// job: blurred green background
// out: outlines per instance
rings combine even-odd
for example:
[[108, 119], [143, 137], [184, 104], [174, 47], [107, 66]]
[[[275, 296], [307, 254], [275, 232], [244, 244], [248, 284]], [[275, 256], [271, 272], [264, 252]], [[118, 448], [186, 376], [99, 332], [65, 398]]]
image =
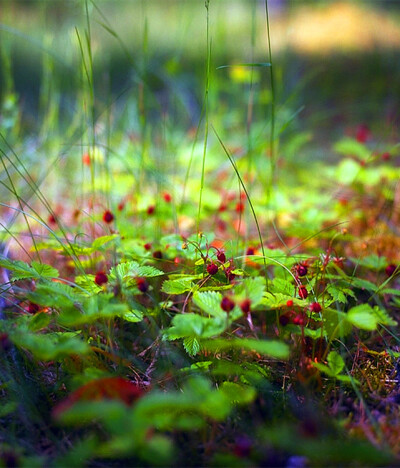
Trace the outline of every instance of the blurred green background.
[[[278, 86], [278, 104], [284, 106], [289, 100], [291, 109], [301, 109], [300, 127], [312, 129], [321, 140], [330, 139], [362, 122], [387, 133], [397, 126], [400, 100], [400, 1], [273, 1], [269, 3], [274, 64]], [[111, 102], [122, 105], [130, 93], [137, 93], [137, 85], [144, 80], [158, 107], [175, 115], [177, 124], [189, 127], [198, 124], [204, 90], [206, 50], [206, 12], [204, 0], [99, 0], [94, 3], [88, 2], [91, 29], [95, 92], [98, 108]], [[10, 89], [14, 90], [24, 115], [23, 121], [27, 129], [34, 130], [43, 97], [43, 83], [60, 91], [61, 119], [73, 118], [77, 103], [77, 92], [82, 82], [81, 58], [77, 30], [83, 39], [88, 28], [85, 4], [82, 0], [2, 0], [0, 33], [2, 58], [1, 77], [1, 98], [3, 102]], [[233, 76], [229, 69], [216, 70], [218, 66], [249, 62], [264, 62], [268, 60], [265, 26], [265, 2], [255, 0], [210, 0], [210, 36], [212, 41], [211, 78], [211, 96], [214, 82], [222, 76], [245, 83], [246, 77]], [[260, 71], [260, 87], [269, 88], [268, 69]], [[218, 94], [223, 99], [223, 90], [219, 85]]]

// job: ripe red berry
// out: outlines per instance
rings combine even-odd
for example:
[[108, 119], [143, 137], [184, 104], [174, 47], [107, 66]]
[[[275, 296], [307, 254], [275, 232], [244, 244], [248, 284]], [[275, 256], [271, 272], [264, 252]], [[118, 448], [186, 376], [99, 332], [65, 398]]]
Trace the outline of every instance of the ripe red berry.
[[148, 283], [145, 278], [137, 278], [137, 285], [140, 292], [144, 293], [148, 290], [149, 286]]
[[386, 161], [390, 160], [391, 156], [392, 155], [388, 152], [384, 152], [381, 156], [382, 160]]
[[207, 265], [207, 272], [211, 275], [215, 275], [218, 271], [218, 266], [214, 263], [210, 263], [212, 264]]
[[281, 326], [287, 326], [290, 321], [290, 317], [288, 315], [284, 314], [279, 317], [279, 322]]
[[106, 274], [103, 272], [101, 271], [96, 273], [94, 281], [98, 286], [102, 286], [102, 285], [107, 283], [108, 282], [108, 278]]
[[124, 202], [120, 202], [118, 205], [118, 211], [122, 211], [123, 210], [125, 206]]
[[168, 193], [166, 191], [163, 195], [163, 197], [165, 201], [165, 202], [170, 203], [172, 200], [172, 196]]
[[307, 275], [308, 271], [308, 270], [307, 266], [303, 265], [299, 264], [301, 265], [297, 265], [296, 270], [299, 277], [303, 277]]
[[288, 300], [286, 303], [287, 307], [292, 307], [293, 305], [293, 300]]
[[244, 209], [244, 204], [242, 202], [238, 202], [235, 207], [235, 211], [238, 213], [243, 213]]
[[234, 301], [230, 298], [226, 296], [224, 296], [221, 301], [221, 303], [220, 305], [222, 309], [223, 310], [228, 313], [235, 307], [235, 305]]
[[39, 305], [35, 304], [36, 303], [29, 302], [28, 307], [28, 311], [30, 314], [34, 314], [38, 312], [40, 309]]
[[57, 219], [56, 219], [55, 215], [51, 214], [48, 217], [48, 223], [51, 225], [55, 225], [57, 223]]
[[385, 268], [385, 272], [387, 276], [391, 276], [395, 273], [397, 266], [394, 264], [390, 264]]
[[107, 210], [103, 213], [103, 221], [108, 224], [112, 223], [114, 219], [114, 216], [111, 211]]
[[310, 310], [313, 312], [317, 313], [321, 312], [322, 308], [320, 304], [317, 302], [313, 302], [310, 306]]
[[82, 156], [82, 163], [87, 166], [90, 166], [91, 164], [91, 158], [89, 153], [87, 152], [85, 152]]
[[163, 257], [162, 252], [159, 250], [155, 251], [154, 251], [152, 255], [154, 257], [152, 258], [158, 259], [162, 259]]
[[297, 314], [293, 319], [293, 324], [302, 326], [305, 323], [304, 316], [300, 314]]
[[150, 215], [154, 214], [155, 210], [155, 206], [154, 205], [150, 205], [147, 209], [147, 214]]
[[360, 125], [359, 125], [356, 131], [356, 138], [358, 142], [363, 143], [364, 143], [370, 138], [371, 134], [370, 130], [368, 126], [364, 124]]
[[144, 249], [147, 251], [151, 250], [151, 243], [148, 243], [144, 244]]
[[246, 251], [246, 255], [250, 256], [255, 254], [255, 249], [252, 247], [248, 247]]
[[300, 298], [305, 299], [308, 297], [308, 293], [307, 288], [303, 285], [299, 287], [298, 292]]
[[217, 258], [221, 263], [225, 263], [226, 261], [226, 256], [224, 252], [223, 251], [219, 251], [217, 254]]
[[246, 315], [250, 313], [251, 307], [251, 300], [247, 298], [240, 304], [240, 307], [244, 315]]

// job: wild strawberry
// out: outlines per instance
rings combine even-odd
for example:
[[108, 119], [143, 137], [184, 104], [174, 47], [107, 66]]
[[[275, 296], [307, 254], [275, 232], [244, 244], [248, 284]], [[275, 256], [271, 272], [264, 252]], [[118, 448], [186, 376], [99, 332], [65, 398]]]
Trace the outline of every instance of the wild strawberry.
[[145, 243], [147, 244], [143, 244], [145, 245], [143, 246], [146, 251], [152, 250], [151, 249], [151, 243]]
[[284, 314], [279, 317], [279, 322], [281, 326], [285, 326], [289, 324], [290, 320], [290, 319], [289, 315], [285, 314]]
[[36, 303], [29, 302], [28, 307], [28, 311], [30, 314], [34, 314], [38, 312], [40, 309], [39, 305], [35, 304]]
[[50, 214], [48, 217], [48, 224], [53, 225], [57, 224], [57, 220], [55, 216], [56, 215]]
[[293, 324], [303, 326], [305, 323], [304, 316], [300, 314], [297, 314], [293, 319]]
[[296, 271], [299, 277], [303, 277], [307, 275], [308, 271], [308, 270], [307, 266], [300, 264], [296, 266]]
[[120, 202], [118, 205], [117, 209], [119, 210], [117, 211], [121, 211], [123, 210], [125, 206], [124, 202]]
[[154, 251], [152, 255], [154, 257], [152, 258], [158, 259], [162, 259], [163, 257], [163, 255], [161, 251], [159, 250], [155, 251]]
[[299, 297], [302, 299], [306, 299], [308, 296], [308, 292], [306, 286], [302, 285], [301, 285], [298, 290]]
[[90, 154], [87, 152], [85, 152], [82, 156], [82, 163], [87, 166], [89, 166], [91, 165], [91, 161]]
[[320, 304], [317, 302], [313, 302], [310, 306], [310, 310], [315, 313], [317, 313], [321, 312], [322, 308]]
[[286, 302], [286, 306], [288, 307], [292, 307], [293, 305], [293, 300], [289, 300]]
[[165, 192], [163, 195], [163, 198], [165, 202], [170, 203], [172, 201], [172, 197], [169, 193]]
[[255, 249], [252, 247], [248, 247], [246, 251], [246, 255], [250, 256], [255, 254]]
[[248, 315], [250, 313], [251, 307], [251, 300], [247, 298], [240, 304], [240, 307], [244, 315]]
[[238, 213], [243, 213], [245, 205], [242, 202], [238, 202], [235, 207], [235, 211]]
[[381, 156], [382, 160], [386, 161], [390, 160], [391, 156], [392, 155], [388, 152], [384, 152]]
[[94, 281], [98, 286], [102, 286], [102, 285], [107, 283], [108, 282], [108, 278], [106, 274], [102, 271], [96, 273]]
[[149, 286], [148, 283], [145, 278], [137, 278], [137, 286], [140, 292], [144, 293], [148, 290]]
[[207, 270], [208, 274], [213, 275], [215, 275], [218, 271], [218, 266], [214, 263], [210, 263], [212, 264], [207, 265]]
[[223, 212], [227, 210], [227, 205], [225, 203], [221, 203], [221, 204], [218, 209], [218, 212]]
[[356, 131], [356, 137], [357, 141], [361, 143], [365, 143], [371, 137], [371, 133], [369, 128], [367, 125], [363, 124], [361, 125], [359, 125]]
[[107, 210], [103, 213], [103, 221], [108, 224], [112, 223], [114, 219], [114, 216], [111, 211]]
[[224, 252], [223, 251], [219, 251], [217, 254], [217, 258], [221, 263], [225, 263], [226, 261], [226, 256]]
[[226, 296], [224, 296], [221, 301], [220, 305], [222, 309], [223, 310], [228, 313], [235, 307], [235, 302], [230, 298]]
[[155, 211], [155, 207], [154, 205], [150, 205], [147, 209], [147, 214], [149, 215], [153, 215]]
[[394, 264], [390, 264], [385, 268], [385, 272], [387, 276], [392, 276], [395, 272], [397, 268], [398, 267]]

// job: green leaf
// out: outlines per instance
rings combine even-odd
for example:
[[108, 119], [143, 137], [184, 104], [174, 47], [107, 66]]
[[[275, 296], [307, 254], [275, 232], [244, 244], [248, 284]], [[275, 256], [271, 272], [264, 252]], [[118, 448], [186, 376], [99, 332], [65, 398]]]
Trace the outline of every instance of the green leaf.
[[57, 270], [49, 265], [43, 264], [33, 261], [31, 266], [24, 262], [19, 260], [15, 261], [10, 260], [6, 258], [0, 258], [0, 266], [7, 269], [12, 272], [12, 281], [17, 281], [17, 280], [33, 278], [35, 279], [46, 278], [51, 278], [58, 277], [59, 274]]
[[252, 403], [256, 397], [257, 393], [253, 387], [246, 385], [225, 381], [220, 387], [220, 391], [228, 398], [231, 403], [244, 405]]
[[226, 313], [221, 308], [220, 303], [221, 305], [222, 295], [218, 292], [212, 291], [198, 292], [196, 291], [193, 295], [193, 302], [203, 311], [207, 314], [214, 317], [218, 317], [222, 318], [226, 317]]
[[200, 344], [196, 337], [194, 336], [189, 336], [191, 337], [186, 337], [183, 341], [183, 345], [186, 351], [190, 356], [194, 356], [199, 352], [200, 348]]
[[355, 264], [365, 267], [369, 269], [377, 271], [381, 270], [386, 267], [387, 263], [387, 261], [386, 257], [379, 256], [375, 254], [371, 255], [370, 255], [363, 258], [354, 258], [350, 257], [349, 259]]
[[376, 330], [379, 321], [371, 306], [368, 304], [361, 304], [350, 309], [347, 314], [346, 318], [348, 322], [360, 329], [371, 331]]
[[187, 292], [191, 291], [193, 287], [193, 282], [189, 279], [176, 279], [172, 280], [167, 280], [163, 282], [161, 291], [167, 294], [178, 295]]
[[328, 355], [327, 360], [329, 366], [333, 374], [333, 375], [337, 375], [341, 373], [345, 366], [343, 359], [340, 354], [335, 351], [331, 351]]
[[172, 323], [173, 326], [164, 331], [164, 338], [170, 340], [175, 340], [181, 338], [191, 337], [193, 336], [197, 338], [210, 338], [220, 334], [225, 330], [227, 323], [226, 319], [203, 317], [197, 314], [189, 313], [177, 315], [173, 318]]
[[108, 235], [99, 237], [97, 238], [92, 242], [91, 249], [93, 252], [97, 251], [106, 244], [109, 243], [117, 238], [119, 236], [116, 234], [111, 234], [113, 235]]
[[395, 326], [397, 325], [397, 321], [393, 320], [385, 310], [379, 308], [379, 306], [374, 306], [372, 312], [375, 316], [379, 324], [389, 326]]
[[47, 327], [51, 320], [51, 316], [48, 314], [41, 312], [43, 313], [38, 313], [31, 317], [31, 318], [28, 323], [28, 327], [30, 331], [37, 331]]
[[122, 318], [127, 321], [132, 322], [139, 322], [143, 320], [143, 314], [141, 311], [132, 309], [124, 313], [123, 312]]
[[219, 339], [202, 341], [202, 348], [212, 351], [223, 351], [231, 349], [235, 349], [251, 351], [279, 359], [288, 359], [289, 355], [289, 346], [285, 343], [280, 341], [272, 340], [271, 341], [250, 339], [244, 339], [234, 338], [236, 339], [228, 340]]
[[252, 307], [256, 306], [262, 301], [266, 286], [264, 277], [256, 277], [254, 278], [246, 278], [240, 283], [235, 287], [234, 292], [238, 299], [239, 300], [247, 298], [251, 300]]
[[322, 316], [325, 331], [330, 341], [338, 337], [342, 337], [346, 336], [351, 333], [352, 329], [351, 324], [347, 321], [347, 317], [345, 313], [330, 308], [324, 309]]
[[337, 152], [347, 156], [355, 156], [364, 161], [368, 160], [371, 154], [369, 148], [363, 144], [352, 138], [343, 138], [335, 144], [333, 148]]
[[123, 281], [138, 277], [154, 277], [164, 275], [164, 272], [152, 266], [143, 265], [142, 267], [139, 263], [135, 261], [129, 261], [118, 264], [116, 267], [111, 268], [109, 275], [111, 279], [119, 278]]

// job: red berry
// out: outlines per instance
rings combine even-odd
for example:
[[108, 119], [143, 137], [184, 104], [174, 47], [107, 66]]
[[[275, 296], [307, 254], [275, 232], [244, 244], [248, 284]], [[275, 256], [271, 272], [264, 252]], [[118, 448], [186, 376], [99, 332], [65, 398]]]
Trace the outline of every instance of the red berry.
[[293, 300], [288, 300], [286, 303], [287, 307], [292, 307], [293, 305]]
[[154, 257], [152, 258], [158, 259], [162, 259], [163, 257], [162, 252], [159, 250], [155, 251], [154, 251], [152, 255]]
[[211, 275], [215, 275], [218, 271], [218, 266], [214, 263], [210, 263], [212, 264], [207, 265], [207, 272]]
[[363, 124], [359, 126], [358, 127], [356, 131], [356, 138], [358, 142], [363, 143], [364, 143], [370, 138], [371, 134], [370, 130], [368, 126], [364, 124]]
[[313, 312], [317, 313], [321, 312], [322, 308], [320, 304], [317, 302], [313, 302], [310, 306], [310, 310]]
[[226, 261], [226, 256], [224, 252], [223, 251], [219, 251], [217, 254], [217, 258], [221, 263], [225, 263]]
[[300, 314], [298, 314], [293, 318], [293, 322], [295, 325], [299, 325], [301, 326], [305, 324], [304, 316]]
[[155, 206], [153, 205], [152, 205], [148, 207], [147, 210], [147, 214], [150, 215], [154, 214], [155, 210]]
[[55, 216], [56, 215], [50, 214], [48, 218], [48, 223], [52, 225], [56, 224], [57, 222], [57, 220]]
[[245, 299], [240, 305], [240, 307], [244, 315], [246, 315], [250, 313], [251, 305], [251, 300], [249, 299]]
[[300, 298], [305, 299], [308, 297], [308, 293], [307, 288], [303, 285], [299, 287], [298, 292]]
[[228, 313], [235, 307], [235, 305], [234, 301], [230, 298], [226, 296], [224, 296], [222, 300], [220, 305], [222, 309], [223, 310]]
[[147, 251], [151, 250], [151, 243], [148, 243], [144, 244], [144, 249]]
[[172, 196], [168, 193], [167, 192], [163, 194], [163, 199], [164, 197], [165, 202], [170, 203], [172, 200]]
[[118, 205], [118, 211], [122, 211], [123, 210], [125, 206], [124, 202], [120, 202]]
[[103, 215], [103, 221], [108, 224], [112, 223], [114, 219], [114, 216], [111, 211], [107, 210], [106, 210]]
[[98, 286], [102, 286], [102, 285], [107, 283], [108, 282], [108, 278], [106, 274], [103, 272], [101, 271], [96, 273], [94, 281]]
[[392, 155], [388, 152], [384, 152], [381, 156], [382, 160], [386, 161], [390, 160], [391, 156]]
[[284, 314], [279, 317], [279, 322], [281, 326], [287, 326], [290, 321], [290, 317], [288, 315]]
[[250, 256], [255, 254], [255, 249], [252, 247], [248, 247], [246, 251], [246, 255]]
[[147, 280], [143, 278], [137, 278], [137, 285], [140, 292], [144, 293], [148, 290], [149, 286]]
[[398, 267], [394, 264], [389, 264], [385, 269], [385, 274], [386, 272], [387, 276], [392, 276], [395, 272], [397, 268]]
[[227, 207], [228, 206], [224, 203], [223, 203], [219, 206], [218, 210], [219, 212], [223, 212], [226, 211]]
[[84, 165], [89, 166], [91, 165], [91, 161], [90, 154], [87, 152], [85, 152], [82, 157], [82, 161]]
[[303, 265], [299, 264], [301, 265], [297, 265], [296, 270], [299, 277], [303, 277], [307, 275], [308, 271], [308, 270], [307, 266]]
[[235, 211], [238, 213], [243, 213], [244, 209], [244, 204], [242, 202], [238, 202], [235, 207]]
[[34, 314], [38, 312], [40, 308], [39, 305], [35, 304], [36, 303], [29, 302], [28, 307], [28, 311], [30, 314]]

